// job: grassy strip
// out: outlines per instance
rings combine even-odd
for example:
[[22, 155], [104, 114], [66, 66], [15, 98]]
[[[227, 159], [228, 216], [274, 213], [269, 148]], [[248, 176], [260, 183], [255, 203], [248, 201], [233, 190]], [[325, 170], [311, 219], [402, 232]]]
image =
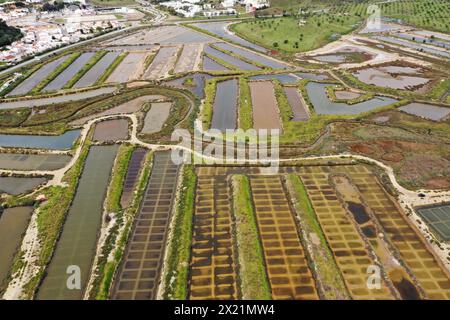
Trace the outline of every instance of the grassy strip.
[[180, 47], [182, 48], [178, 48], [178, 49], [175, 61], [172, 68], [170, 69], [168, 73], [169, 75], [173, 75], [174, 73], [174, 71], [180, 59], [182, 53], [184, 49], [184, 46]]
[[242, 294], [242, 298], [246, 300], [267, 300], [271, 299], [271, 291], [265, 268], [263, 251], [260, 240], [254, 209], [252, 203], [252, 199], [249, 181], [245, 175], [232, 175], [233, 195], [233, 203], [234, 213], [236, 220], [236, 233], [239, 262], [239, 274], [241, 282]]
[[429, 92], [427, 92], [426, 96], [431, 99], [434, 100], [440, 100], [450, 89], [450, 78], [440, 81], [440, 82], [433, 86]]
[[281, 84], [279, 80], [275, 79], [273, 81], [274, 85], [274, 89], [277, 102], [283, 124], [291, 120], [294, 116], [293, 112], [285, 93]]
[[271, 68], [263, 64], [256, 61], [251, 60], [247, 58], [233, 52], [219, 47], [213, 44], [211, 44], [210, 47], [226, 54], [234, 57], [245, 62], [258, 67], [262, 69], [271, 69]]
[[103, 50], [101, 51], [97, 51], [89, 60], [77, 73], [73, 78], [69, 80], [69, 82], [62, 88], [65, 89], [69, 89], [73, 87], [78, 81], [80, 79], [108, 52]]
[[[99, 263], [96, 271], [99, 276], [94, 282], [94, 287], [90, 294], [90, 298], [97, 300], [108, 300], [110, 289], [112, 284], [114, 275], [121, 261], [126, 245], [129, 234], [133, 223], [133, 219], [139, 209], [151, 172], [152, 166], [153, 153], [149, 152], [143, 165], [143, 169], [140, 176], [139, 184], [137, 188], [137, 192], [133, 200], [133, 203], [131, 207], [125, 210], [123, 214], [119, 216], [116, 226], [111, 232], [105, 242], [105, 245], [102, 249], [102, 255], [104, 258]], [[111, 253], [115, 249], [114, 255], [112, 261], [107, 261], [106, 257]], [[119, 234], [119, 225], [123, 225], [124, 223], [123, 232]], [[116, 205], [120, 206], [120, 197]]]
[[122, 209], [120, 202], [123, 189], [123, 182], [125, 178], [127, 171], [128, 165], [135, 147], [130, 145], [121, 145], [118, 151], [117, 159], [114, 167], [109, 188], [108, 191], [106, 203], [106, 210], [110, 212], [119, 213]]
[[252, 105], [250, 89], [246, 78], [242, 77], [239, 80], [239, 128], [245, 130], [253, 128]]
[[218, 83], [224, 81], [228, 80], [233, 79], [233, 77], [225, 76], [223, 77], [219, 77], [208, 79], [205, 86], [205, 97], [201, 117], [203, 130], [210, 130], [213, 113], [213, 106], [215, 98]]
[[143, 66], [144, 74], [145, 72], [151, 64], [156, 56], [157, 54], [157, 52], [154, 53], [150, 54], [146, 57], [146, 58], [144, 62], [144, 68]]
[[99, 79], [95, 82], [94, 86], [99, 85], [105, 82], [112, 73], [118, 66], [128, 54], [128, 52], [123, 52], [111, 63]]
[[123, 212], [120, 201], [122, 193], [124, 181], [130, 159], [135, 147], [130, 145], [120, 145], [114, 166], [113, 171], [106, 198], [106, 209], [108, 213], [114, 213], [118, 223], [115, 223], [113, 227], [111, 228], [102, 248], [99, 257], [96, 268], [94, 272], [96, 276], [93, 282], [92, 288], [90, 292], [90, 298], [95, 297], [99, 290], [99, 288], [109, 253], [113, 250], [116, 240], [119, 228], [119, 223], [123, 220], [122, 218]]
[[188, 87], [195, 87], [195, 85], [196, 85], [194, 80], [193, 77], [188, 77], [183, 80], [182, 85]]
[[307, 79], [300, 80], [299, 88], [306, 103], [310, 111], [311, 116], [309, 121], [305, 122], [299, 122], [289, 121], [284, 123], [283, 134], [280, 138], [280, 143], [287, 144], [299, 144], [308, 145], [317, 139], [326, 125], [332, 122], [340, 120], [353, 119], [362, 119], [371, 114], [386, 110], [392, 109], [410, 102], [407, 100], [401, 100], [390, 105], [379, 107], [367, 112], [364, 112], [357, 115], [317, 115], [306, 91], [306, 84], [310, 81]]
[[204, 53], [204, 55], [217, 63], [225, 67], [230, 70], [235, 71], [239, 70], [237, 67], [229, 63], [224, 60], [207, 53]]
[[[289, 54], [308, 51], [321, 47], [334, 40], [339, 36], [349, 33], [357, 27], [362, 18], [355, 16], [350, 16], [338, 17], [333, 15], [321, 14], [313, 14], [307, 17], [290, 17], [274, 18], [254, 19], [231, 25], [230, 28], [236, 35], [248, 41], [267, 48], [280, 51]], [[299, 24], [299, 19], [306, 21], [304, 25]]]
[[215, 99], [217, 82], [214, 78], [212, 79], [205, 80], [207, 81], [204, 89], [205, 93], [205, 97], [201, 115], [202, 125], [203, 130], [208, 130], [211, 126], [213, 111], [213, 104]]
[[89, 152], [93, 130], [91, 130], [81, 151], [79, 158], [75, 164], [66, 174], [63, 180], [68, 185], [64, 187], [58, 186], [53, 186], [41, 191], [40, 194], [44, 194], [48, 200], [37, 208], [38, 212], [37, 221], [38, 236], [41, 248], [35, 264], [39, 267], [38, 273], [24, 286], [22, 296], [26, 299], [31, 299], [41, 280], [45, 273], [45, 268], [50, 260], [63, 225], [66, 214], [70, 207], [71, 202], [76, 192], [78, 181], [82, 171]]
[[[0, 93], [0, 97], [2, 97], [6, 95], [15, 89], [17, 86], [28, 78], [43, 66], [45, 64], [42, 62], [37, 64], [36, 64], [31, 67], [26, 67], [22, 68], [19, 72], [23, 72], [23, 74], [16, 79], [16, 80], [11, 83], [1, 92]], [[56, 57], [47, 61], [45, 62], [48, 63], [58, 58], [59, 57]]]
[[300, 178], [294, 174], [287, 175], [287, 185], [290, 193], [294, 201], [295, 210], [301, 222], [303, 236], [307, 238], [308, 246], [306, 246], [310, 253], [315, 270], [320, 280], [325, 298], [333, 300], [351, 299], [341, 275], [340, 270], [337, 266], [322, 229], [312, 206], [305, 188]]
[[19, 108], [17, 109], [10, 109], [0, 110], [0, 127], [15, 127], [21, 125], [22, 123], [26, 121], [31, 114], [32, 109], [30, 108]]
[[81, 54], [81, 52], [74, 52], [62, 63], [58, 66], [57, 66], [55, 70], [48, 75], [36, 86], [31, 90], [31, 94], [35, 94], [40, 92], [43, 89], [54, 79], [72, 64]]
[[188, 291], [187, 287], [191, 246], [192, 236], [192, 225], [194, 208], [195, 192], [197, 179], [193, 165], [185, 165], [183, 173], [183, 180], [180, 194], [180, 198], [175, 212], [173, 230], [167, 250], [168, 250], [166, 265], [165, 285], [166, 290], [163, 295], [163, 299], [186, 299]]

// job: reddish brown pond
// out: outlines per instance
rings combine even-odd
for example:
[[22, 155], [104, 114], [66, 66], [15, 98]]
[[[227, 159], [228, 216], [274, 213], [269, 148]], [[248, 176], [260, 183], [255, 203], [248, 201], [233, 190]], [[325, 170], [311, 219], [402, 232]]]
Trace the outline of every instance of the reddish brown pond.
[[253, 109], [253, 120], [255, 129], [282, 129], [281, 123], [278, 110], [278, 106], [275, 95], [273, 83], [269, 81], [258, 81], [254, 82], [249, 82], [251, 92], [251, 96]]
[[116, 119], [114, 120], [102, 121], [96, 125], [94, 135], [94, 140], [101, 142], [122, 140], [126, 140], [128, 137], [128, 120], [124, 119]]

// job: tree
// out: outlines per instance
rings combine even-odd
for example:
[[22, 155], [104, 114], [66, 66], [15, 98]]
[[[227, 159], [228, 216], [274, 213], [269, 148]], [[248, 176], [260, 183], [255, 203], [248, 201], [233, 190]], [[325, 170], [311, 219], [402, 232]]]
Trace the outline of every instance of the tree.
[[23, 35], [19, 28], [12, 27], [8, 26], [5, 21], [4, 21], [0, 19], [0, 48], [9, 45], [15, 41], [16, 41], [23, 37]]

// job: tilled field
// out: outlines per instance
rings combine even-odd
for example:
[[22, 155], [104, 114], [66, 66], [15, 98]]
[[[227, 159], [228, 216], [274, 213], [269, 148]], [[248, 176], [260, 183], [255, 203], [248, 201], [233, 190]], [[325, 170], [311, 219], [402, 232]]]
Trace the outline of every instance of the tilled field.
[[179, 167], [171, 162], [170, 152], [157, 152], [154, 156], [152, 171], [139, 212], [135, 219], [133, 228], [128, 241], [122, 263], [115, 278], [112, 295], [112, 299], [155, 299], [159, 285], [160, 271], [164, 255], [168, 228], [177, 181]]

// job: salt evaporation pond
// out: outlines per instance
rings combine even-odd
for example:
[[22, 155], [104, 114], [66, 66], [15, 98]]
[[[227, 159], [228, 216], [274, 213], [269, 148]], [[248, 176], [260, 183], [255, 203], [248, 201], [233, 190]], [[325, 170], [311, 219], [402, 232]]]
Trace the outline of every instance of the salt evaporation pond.
[[63, 150], [70, 149], [73, 145], [80, 135], [80, 130], [72, 130], [64, 133], [64, 134], [56, 136], [32, 135], [20, 135], [0, 134], [0, 147], [23, 148], [50, 149], [51, 150]]
[[407, 113], [431, 120], [438, 121], [445, 119], [450, 113], [450, 108], [440, 107], [433, 105], [421, 103], [411, 103], [401, 107], [398, 109]]

